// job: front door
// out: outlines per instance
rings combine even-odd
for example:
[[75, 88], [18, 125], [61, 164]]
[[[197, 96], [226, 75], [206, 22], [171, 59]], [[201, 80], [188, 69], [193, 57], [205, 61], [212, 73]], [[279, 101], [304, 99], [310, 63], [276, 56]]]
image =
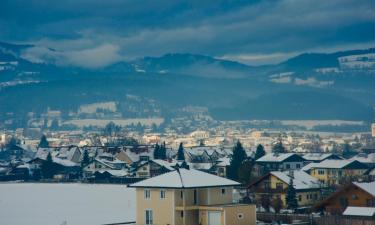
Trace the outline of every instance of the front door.
[[208, 225], [221, 225], [221, 212], [217, 212], [213, 211], [212, 212], [208, 212]]

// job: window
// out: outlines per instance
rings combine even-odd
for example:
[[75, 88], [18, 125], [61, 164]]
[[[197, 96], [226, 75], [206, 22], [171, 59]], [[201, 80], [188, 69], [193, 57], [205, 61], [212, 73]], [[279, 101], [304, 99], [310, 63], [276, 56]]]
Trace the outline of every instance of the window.
[[152, 210], [146, 210], [145, 213], [145, 219], [146, 225], [152, 225], [153, 223], [153, 214]]
[[302, 167], [301, 166], [300, 164], [296, 164], [296, 168], [298, 169]]
[[149, 189], [145, 189], [144, 192], [144, 198], [146, 199], [150, 199], [150, 190]]
[[375, 200], [373, 199], [366, 199], [366, 203], [368, 207], [375, 207]]
[[224, 195], [226, 194], [226, 189], [224, 188], [221, 189], [221, 194]]
[[166, 191], [162, 189], [160, 191], [160, 197], [161, 199], [165, 199], [166, 195]]
[[181, 211], [180, 214], [181, 218], [185, 217], [184, 216], [184, 211]]
[[283, 183], [276, 183], [276, 189], [278, 190], [282, 190], [283, 188]]
[[290, 164], [286, 164], [286, 169], [290, 169]]
[[358, 199], [358, 196], [354, 194], [352, 196], [353, 201], [354, 200]]
[[317, 200], [318, 199], [318, 195], [316, 194], [314, 194], [314, 200]]
[[180, 191], [180, 197], [183, 198], [183, 191]]
[[340, 199], [340, 204], [343, 208], [348, 206], [348, 199], [343, 197], [341, 198]]
[[302, 195], [298, 195], [298, 201], [302, 201]]

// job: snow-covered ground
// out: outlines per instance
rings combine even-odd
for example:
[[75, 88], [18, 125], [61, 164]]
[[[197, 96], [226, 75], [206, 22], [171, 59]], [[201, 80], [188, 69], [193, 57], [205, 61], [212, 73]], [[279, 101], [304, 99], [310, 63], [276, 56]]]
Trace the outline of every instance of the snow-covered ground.
[[135, 190], [122, 185], [102, 185], [80, 184], [49, 184], [27, 183], [6, 183], [0, 185], [0, 225], [61, 225], [65, 220], [67, 225], [97, 225], [120, 222], [135, 221]]

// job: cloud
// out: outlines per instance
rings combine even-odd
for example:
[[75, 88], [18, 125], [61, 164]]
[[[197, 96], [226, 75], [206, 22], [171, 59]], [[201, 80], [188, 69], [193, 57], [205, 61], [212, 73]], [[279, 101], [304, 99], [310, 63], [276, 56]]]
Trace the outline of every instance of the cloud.
[[24, 51], [21, 56], [26, 59], [32, 62], [39, 63], [52, 63], [57, 65], [66, 66], [77, 66], [87, 68], [99, 68], [121, 60], [121, 57], [119, 53], [119, 47], [111, 44], [104, 44], [93, 48], [89, 48], [78, 50], [67, 51], [63, 52], [59, 51], [55, 51], [44, 47], [36, 47], [30, 48]]
[[0, 28], [5, 27], [0, 35], [0, 39], [12, 41], [12, 40], [35, 43], [69, 53], [76, 62], [64, 57], [67, 64], [93, 66], [94, 62], [103, 65], [99, 60], [91, 59], [92, 64], [81, 59], [92, 55], [84, 52], [98, 49], [110, 57], [108, 62], [145, 56], [154, 56], [172, 52], [187, 52], [241, 60], [250, 64], [270, 63], [277, 62], [288, 56], [307, 51], [347, 48], [351, 46], [371, 46], [375, 39], [375, 2], [371, 0], [296, 0], [228, 1], [224, 0], [194, 1], [187, 2], [170, 0], [154, 1], [102, 0], [68, 0], [58, 4], [50, 0], [15, 0], [6, 2], [0, 10]]

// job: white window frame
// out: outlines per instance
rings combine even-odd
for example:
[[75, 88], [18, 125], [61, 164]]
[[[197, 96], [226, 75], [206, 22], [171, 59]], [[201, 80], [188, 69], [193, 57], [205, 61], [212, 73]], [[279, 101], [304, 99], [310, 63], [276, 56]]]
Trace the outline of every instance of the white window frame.
[[145, 215], [144, 219], [145, 217], [145, 225], [153, 225], [153, 210], [149, 209], [146, 209], [145, 212], [144, 217]]
[[160, 199], [165, 199], [166, 197], [166, 190], [164, 189], [160, 189]]
[[151, 197], [151, 190], [149, 189], [144, 189], [144, 199], [150, 199]]

